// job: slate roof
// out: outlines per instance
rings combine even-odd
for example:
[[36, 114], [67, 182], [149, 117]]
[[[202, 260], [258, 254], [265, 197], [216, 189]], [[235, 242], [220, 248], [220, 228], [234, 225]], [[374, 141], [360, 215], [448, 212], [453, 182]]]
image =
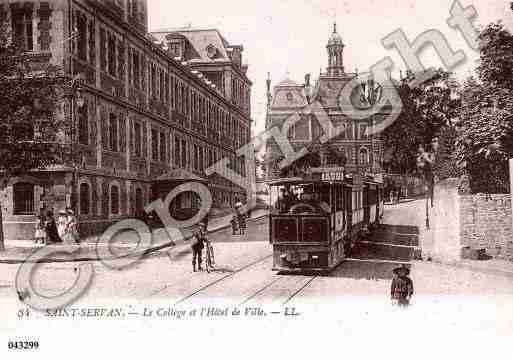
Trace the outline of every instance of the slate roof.
[[[188, 54], [194, 54], [193, 58], [186, 60], [189, 62], [213, 62], [230, 62], [231, 60], [228, 54], [230, 45], [226, 39], [222, 36], [218, 30], [214, 29], [203, 29], [182, 28], [178, 29], [158, 30], [152, 33], [159, 41], [164, 41], [166, 36], [170, 34], [178, 34], [185, 37], [193, 51]], [[211, 44], [216, 48], [217, 52], [216, 57], [212, 58], [208, 57], [207, 49]]]

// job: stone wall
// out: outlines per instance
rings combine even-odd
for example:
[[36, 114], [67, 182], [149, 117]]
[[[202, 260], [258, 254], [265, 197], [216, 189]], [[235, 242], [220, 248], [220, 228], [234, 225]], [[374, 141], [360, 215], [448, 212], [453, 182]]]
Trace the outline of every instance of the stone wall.
[[[430, 229], [422, 231], [422, 252], [424, 257], [443, 262], [454, 262], [459, 260], [461, 251], [460, 229], [459, 206], [457, 184], [457, 180], [453, 179], [449, 179], [440, 182], [435, 186], [433, 208], [429, 202], [429, 219]], [[423, 212], [425, 212], [425, 206], [423, 206]]]
[[486, 255], [495, 258], [504, 259], [513, 261], [513, 227], [511, 207], [511, 196], [507, 194], [492, 195], [480, 194], [458, 194], [458, 180], [453, 178], [438, 182], [435, 187], [433, 208], [429, 207], [430, 229], [421, 231], [421, 240], [423, 257], [442, 262], [453, 262], [461, 260], [462, 248], [467, 247], [476, 250], [486, 250]]
[[459, 196], [460, 208], [460, 230], [463, 246], [467, 246], [473, 249], [486, 249], [487, 254], [491, 256], [503, 259], [513, 260], [513, 231], [511, 205], [511, 196], [507, 194], [489, 195], [481, 194], [475, 195], [463, 195]]

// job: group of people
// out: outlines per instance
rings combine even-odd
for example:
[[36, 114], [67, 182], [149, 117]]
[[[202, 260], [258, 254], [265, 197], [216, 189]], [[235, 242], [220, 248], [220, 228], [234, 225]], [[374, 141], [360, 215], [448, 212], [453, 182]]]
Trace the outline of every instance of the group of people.
[[399, 203], [403, 195], [401, 187], [392, 187], [388, 189], [389, 195], [389, 199], [391, 204]]
[[36, 224], [35, 235], [35, 240], [36, 244], [41, 244], [43, 245], [55, 243], [69, 243], [78, 244], [79, 242], [78, 222], [73, 210], [69, 208], [68, 209], [60, 211], [56, 219], [52, 211], [49, 211], [39, 216]]

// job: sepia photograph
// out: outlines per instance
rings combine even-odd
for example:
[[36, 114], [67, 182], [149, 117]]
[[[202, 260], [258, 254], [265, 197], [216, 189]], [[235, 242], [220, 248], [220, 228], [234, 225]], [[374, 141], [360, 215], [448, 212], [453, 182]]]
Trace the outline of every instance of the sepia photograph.
[[185, 357], [304, 358], [325, 356], [503, 357], [510, 351], [513, 332], [513, 2], [502, 0], [188, 0], [0, 0], [0, 354], [4, 357], [178, 356]]

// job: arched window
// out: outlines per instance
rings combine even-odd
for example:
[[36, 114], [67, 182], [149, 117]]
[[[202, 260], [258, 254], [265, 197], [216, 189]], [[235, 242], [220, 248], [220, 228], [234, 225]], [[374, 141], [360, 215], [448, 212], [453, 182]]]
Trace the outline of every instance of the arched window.
[[13, 185], [13, 211], [14, 215], [33, 215], [35, 211], [34, 208], [34, 185], [30, 183], [19, 182]]
[[369, 164], [369, 154], [367, 149], [366, 148], [362, 148], [361, 150], [360, 148], [360, 163], [365, 165], [368, 164]]
[[116, 152], [118, 151], [118, 123], [117, 118], [115, 114], [110, 114], [109, 121], [109, 150]]
[[91, 210], [91, 204], [90, 199], [91, 193], [91, 189], [88, 183], [82, 183], [80, 186], [80, 214], [83, 215], [89, 215]]
[[137, 216], [141, 215], [144, 211], [143, 194], [143, 192], [141, 188], [137, 188], [136, 190], [135, 199], [136, 214]]
[[110, 200], [111, 214], [116, 215], [120, 214], [119, 205], [119, 188], [115, 185], [114, 184], [111, 188], [110, 193]]
[[89, 126], [88, 109], [86, 104], [83, 104], [81, 108], [79, 108], [78, 113], [78, 139], [79, 143], [85, 145], [89, 145]]

